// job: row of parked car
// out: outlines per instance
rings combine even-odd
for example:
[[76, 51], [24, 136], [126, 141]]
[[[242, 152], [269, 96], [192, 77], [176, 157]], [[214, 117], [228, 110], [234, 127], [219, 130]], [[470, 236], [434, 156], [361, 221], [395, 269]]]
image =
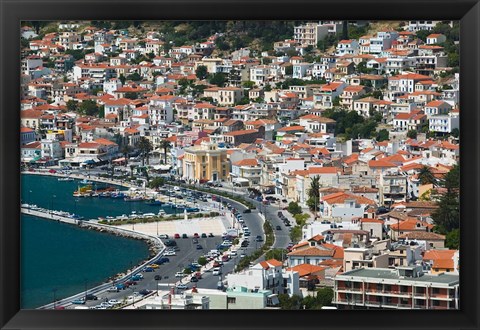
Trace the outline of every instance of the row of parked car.
[[291, 223], [281, 211], [277, 211], [279, 212], [277, 214], [280, 219], [284, 222], [285, 226], [289, 227], [290, 225], [291, 227]]

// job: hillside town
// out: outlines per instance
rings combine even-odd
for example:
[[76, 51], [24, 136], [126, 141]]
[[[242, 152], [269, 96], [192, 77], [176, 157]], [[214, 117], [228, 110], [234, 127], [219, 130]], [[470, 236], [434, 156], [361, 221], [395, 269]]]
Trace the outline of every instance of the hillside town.
[[390, 23], [359, 21], [312, 21], [274, 26], [283, 33], [250, 37], [251, 30], [276, 31], [272, 26], [251, 26], [241, 22], [208, 23], [173, 23], [167, 27], [149, 22], [118, 23], [77, 21], [73, 22], [25, 22], [22, 28], [20, 131], [22, 169], [72, 169], [104, 172], [106, 176], [130, 175], [150, 186], [154, 178], [200, 188], [205, 187], [255, 200], [259, 207], [276, 207], [273, 217], [283, 225], [273, 229], [273, 236], [286, 231], [289, 238], [285, 245], [268, 251], [262, 259], [226, 276], [226, 290], [193, 288], [178, 295], [166, 291], [162, 297], [145, 301], [142, 308], [155, 309], [176, 302], [176, 308], [222, 309], [263, 308], [305, 309], [326, 308], [349, 309], [459, 309], [459, 181], [460, 135], [458, 21], [407, 21]]

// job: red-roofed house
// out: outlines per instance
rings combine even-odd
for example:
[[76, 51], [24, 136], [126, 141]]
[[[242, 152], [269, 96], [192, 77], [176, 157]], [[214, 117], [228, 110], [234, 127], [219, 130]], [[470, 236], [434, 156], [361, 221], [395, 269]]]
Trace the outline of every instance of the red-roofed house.
[[425, 105], [425, 113], [428, 117], [429, 119], [431, 116], [440, 115], [445, 115], [449, 113], [452, 108], [452, 106], [446, 102], [441, 100], [436, 100], [430, 102]]
[[346, 87], [345, 87], [341, 95], [340, 96], [340, 104], [344, 107], [350, 110], [353, 110], [353, 101], [358, 99], [367, 92], [366, 91], [365, 87], [361, 85], [350, 85]]
[[341, 192], [333, 194], [327, 195], [322, 198], [322, 206], [319, 208], [323, 216], [329, 218], [338, 218], [344, 221], [351, 221], [351, 219], [357, 217], [363, 218], [367, 207], [372, 207], [377, 205], [373, 200], [360, 196]]
[[423, 259], [424, 262], [430, 265], [431, 268], [430, 273], [434, 274], [445, 273], [453, 273], [458, 274], [459, 270], [459, 250], [442, 250], [432, 249], [424, 252]]
[[262, 169], [258, 162], [256, 158], [248, 158], [236, 162], [232, 164], [232, 171], [230, 174], [233, 184], [239, 186], [252, 186], [260, 184], [260, 181], [262, 173]]
[[257, 129], [233, 131], [224, 134], [225, 143], [231, 144], [232, 145], [237, 146], [242, 143], [252, 143], [258, 138], [264, 138], [265, 131], [265, 127], [262, 126]]

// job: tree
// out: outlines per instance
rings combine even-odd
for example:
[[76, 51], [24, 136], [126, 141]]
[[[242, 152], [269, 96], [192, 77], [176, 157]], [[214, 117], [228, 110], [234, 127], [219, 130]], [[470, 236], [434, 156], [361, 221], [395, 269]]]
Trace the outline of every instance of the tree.
[[388, 130], [384, 129], [382, 129], [377, 133], [376, 140], [379, 142], [385, 141], [389, 139], [389, 134]]
[[319, 207], [319, 201], [320, 191], [319, 193], [320, 187], [320, 176], [318, 175], [312, 178], [308, 192], [309, 200], [308, 198], [307, 204], [311, 212], [312, 211], [317, 212]]
[[94, 116], [98, 115], [99, 111], [99, 108], [97, 103], [93, 100], [86, 100], [82, 102], [81, 102], [79, 106], [78, 107], [78, 112], [81, 114], [90, 116]]
[[293, 65], [288, 65], [290, 66], [286, 66], [285, 69], [285, 75], [293, 75]]
[[334, 295], [334, 293], [332, 289], [330, 288], [322, 288], [318, 290], [316, 296], [316, 300], [320, 306], [331, 306]]
[[127, 75], [127, 79], [130, 80], [134, 81], [138, 81], [142, 80], [142, 78], [139, 73], [135, 72], [134, 73]]
[[297, 225], [291, 229], [291, 230], [289, 235], [292, 242], [297, 243], [302, 237], [302, 227]]
[[460, 132], [458, 128], [454, 128], [453, 130], [452, 128], [451, 134], [453, 137], [458, 138], [460, 136]]
[[124, 157], [125, 159], [125, 165], [128, 165], [128, 157], [130, 152], [132, 151], [132, 147], [130, 145], [126, 144], [124, 144], [120, 149], [120, 151]]
[[419, 180], [422, 185], [428, 184], [432, 184], [436, 181], [434, 176], [431, 170], [428, 166], [425, 165], [424, 167], [423, 165], [419, 172], [418, 177]]
[[340, 97], [338, 96], [336, 96], [333, 101], [333, 106], [340, 106]]
[[73, 100], [70, 100], [66, 102], [66, 106], [68, 111], [72, 111], [73, 112], [77, 111], [78, 107], [78, 102]]
[[456, 250], [460, 248], [460, 229], [458, 228], [449, 232], [446, 236], [445, 245], [447, 248]]
[[138, 93], [134, 92], [126, 92], [125, 94], [125, 98], [129, 99], [134, 100], [138, 98]]
[[226, 81], [227, 81], [226, 75], [223, 73], [216, 73], [212, 75], [211, 74], [209, 81], [210, 84], [213, 84], [219, 86], [217, 87], [222, 87], [224, 86]]
[[298, 204], [297, 202], [291, 201], [288, 206], [287, 210], [293, 215], [300, 214], [302, 213], [302, 209], [301, 208]]
[[302, 297], [295, 295], [294, 294], [291, 298], [288, 294], [279, 294], [278, 297], [279, 301], [280, 309], [287, 310], [297, 310], [301, 308]]
[[202, 266], [206, 265], [208, 263], [208, 259], [207, 261], [206, 257], [202, 256], [200, 257], [199, 257], [197, 261], [199, 265], [200, 264]]
[[244, 81], [246, 82], [242, 82], [244, 83], [242, 84], [244, 88], [246, 88], [250, 89], [254, 87], [255, 85], [256, 84], [252, 81]]
[[349, 39], [348, 26], [349, 28], [348, 21], [346, 20], [343, 21], [342, 34], [342, 38], [343, 40], [347, 40]]
[[163, 149], [164, 153], [164, 164], [167, 164], [167, 153], [171, 146], [170, 142], [167, 140], [165, 139], [161, 141], [159, 147]]
[[145, 166], [145, 159], [147, 160], [147, 164], [148, 164], [149, 156], [150, 151], [154, 149], [153, 148], [151, 141], [146, 138], [142, 136], [139, 140], [136, 146], [139, 149], [142, 156], [142, 166]]
[[411, 139], [416, 139], [417, 137], [418, 132], [415, 130], [409, 130], [407, 133], [407, 137]]
[[441, 184], [447, 191], [441, 197], [437, 203], [438, 208], [436, 210], [432, 215], [432, 217], [436, 226], [436, 230], [441, 233], [448, 233], [460, 227], [459, 195], [460, 193], [460, 169], [459, 165], [455, 165], [449, 172], [445, 174]]
[[203, 80], [207, 78], [208, 76], [208, 69], [207, 67], [203, 65], [199, 65], [196, 70], [195, 73], [196, 73], [196, 77], [200, 80]]
[[126, 80], [125, 76], [122, 74], [120, 74], [119, 79], [121, 81], [122, 85], [124, 85]]
[[156, 177], [149, 183], [149, 187], [153, 189], [155, 189], [161, 187], [165, 184], [165, 179], [161, 177]]
[[283, 261], [288, 251], [284, 249], [280, 249], [276, 248], [278, 249], [273, 249], [266, 252], [265, 257], [266, 260], [273, 259], [281, 261]]

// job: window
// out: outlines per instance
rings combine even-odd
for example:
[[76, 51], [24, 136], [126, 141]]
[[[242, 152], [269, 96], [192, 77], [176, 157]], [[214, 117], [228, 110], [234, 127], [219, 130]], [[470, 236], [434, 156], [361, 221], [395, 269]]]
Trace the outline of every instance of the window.
[[227, 304], [236, 304], [236, 298], [234, 297], [227, 297]]

